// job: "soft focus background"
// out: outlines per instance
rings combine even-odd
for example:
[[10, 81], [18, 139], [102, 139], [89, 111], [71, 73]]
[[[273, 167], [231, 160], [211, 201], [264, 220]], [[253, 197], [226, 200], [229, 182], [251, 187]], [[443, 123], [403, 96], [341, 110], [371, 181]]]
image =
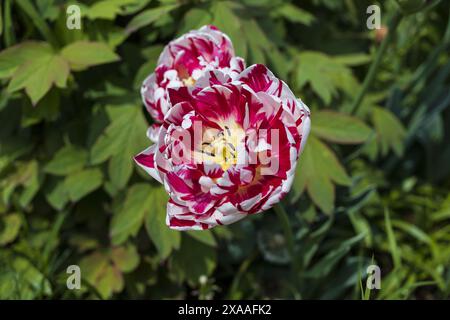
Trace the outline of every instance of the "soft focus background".
[[[449, 1], [402, 0], [403, 10], [414, 11], [415, 4], [424, 2], [432, 6], [404, 16], [396, 1], [316, 0], [293, 1], [269, 0], [217, 1], [159, 0], [128, 0], [68, 1], [80, 7], [82, 30], [67, 30], [67, 0], [2, 0], [0, 19], [1, 48], [0, 59], [0, 298], [31, 299], [90, 298], [108, 299], [157, 298], [222, 299], [260, 298], [367, 299], [431, 299], [450, 298], [450, 40]], [[285, 226], [271, 210], [229, 226], [201, 232], [174, 232], [165, 227], [165, 191], [133, 163], [132, 156], [150, 144], [144, 133], [151, 122], [141, 103], [139, 89], [143, 78], [151, 72], [164, 45], [177, 36], [206, 24], [214, 24], [231, 37], [238, 55], [247, 59], [248, 64], [265, 63], [308, 104], [312, 112], [312, 132], [299, 165], [293, 189], [283, 203], [290, 219]], [[368, 5], [380, 4], [383, 29], [370, 31], [366, 26]], [[367, 266], [376, 263], [381, 269], [381, 290], [366, 290]], [[67, 267], [73, 264], [81, 266], [82, 290], [67, 290]], [[362, 84], [377, 56], [380, 62], [371, 84]]]

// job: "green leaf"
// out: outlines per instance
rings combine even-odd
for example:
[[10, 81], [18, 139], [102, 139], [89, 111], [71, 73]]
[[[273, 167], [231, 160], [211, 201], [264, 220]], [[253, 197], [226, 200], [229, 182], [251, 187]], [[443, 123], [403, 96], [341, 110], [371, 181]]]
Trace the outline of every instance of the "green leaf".
[[119, 292], [123, 289], [124, 283], [122, 274], [112, 263], [107, 253], [102, 251], [95, 251], [95, 252], [83, 258], [79, 264], [82, 271], [82, 275], [87, 282], [97, 289], [97, 290], [103, 299], [109, 298], [114, 292]]
[[211, 231], [209, 230], [204, 230], [200, 231], [196, 230], [192, 230], [190, 231], [186, 231], [186, 234], [199, 241], [207, 245], [214, 247], [218, 246], [217, 245], [216, 241]]
[[61, 97], [58, 90], [49, 89], [51, 90], [33, 107], [31, 104], [24, 103], [22, 107], [22, 112], [21, 125], [23, 128], [32, 126], [39, 123], [43, 121], [47, 122], [51, 122], [55, 121], [59, 118], [60, 114], [61, 101]]
[[60, 88], [66, 87], [67, 79], [69, 75], [69, 67], [66, 61], [59, 56], [49, 52], [43, 51], [41, 55], [25, 61], [21, 66], [16, 69], [8, 86], [8, 92], [14, 92], [24, 87], [34, 106], [49, 90], [53, 84]]
[[5, 47], [8, 47], [12, 45], [15, 41], [15, 36], [13, 26], [12, 18], [11, 1], [13, 0], [5, 0], [4, 3], [3, 10], [4, 10], [3, 14], [4, 22], [4, 37], [3, 35]]
[[134, 32], [143, 27], [147, 26], [151, 24], [157, 20], [162, 16], [167, 14], [179, 6], [178, 4], [170, 4], [164, 6], [153, 8], [146, 10], [135, 16], [133, 18], [126, 27], [125, 32], [129, 34]]
[[0, 52], [0, 79], [4, 78], [8, 78], [12, 76], [18, 67], [22, 65], [25, 62], [34, 58], [41, 56], [52, 55], [52, 48], [47, 43], [41, 42], [31, 41], [27, 41], [22, 43], [6, 49]]
[[86, 165], [87, 161], [88, 155], [87, 151], [79, 147], [72, 145], [66, 145], [57, 152], [52, 159], [47, 164], [44, 168], [44, 171], [51, 174], [56, 175], [64, 176], [74, 172], [81, 169]]
[[36, 9], [33, 4], [30, 0], [15, 0], [15, 2], [28, 17], [30, 22], [32, 22], [39, 31], [46, 39], [50, 43], [55, 46], [57, 45], [57, 40], [53, 34], [51, 29], [47, 24], [44, 18]]
[[62, 210], [67, 203], [70, 199], [69, 198], [68, 192], [65, 186], [64, 180], [60, 180], [60, 181], [54, 183], [46, 193], [46, 198], [49, 203], [54, 209], [58, 210]]
[[103, 19], [112, 20], [118, 15], [124, 12], [124, 7], [128, 5], [137, 3], [137, 0], [104, 0], [102, 1], [98, 1], [94, 3], [88, 8], [86, 10], [86, 14], [88, 18], [92, 20], [99, 19]]
[[338, 247], [331, 251], [327, 254], [318, 262], [310, 269], [304, 273], [304, 277], [315, 279], [319, 279], [327, 276], [334, 268], [337, 263], [346, 255], [347, 255], [351, 248], [365, 237], [364, 233], [355, 236], [347, 240], [342, 242]]
[[117, 54], [112, 51], [112, 49], [105, 44], [100, 42], [78, 41], [68, 45], [62, 49], [61, 54], [69, 63], [72, 70], [81, 70], [91, 66], [113, 62], [119, 60], [120, 58]]
[[272, 43], [268, 38], [257, 22], [253, 18], [248, 20], [242, 20], [242, 31], [244, 31], [244, 35], [247, 43], [248, 49], [248, 59], [253, 63], [266, 63], [266, 59], [265, 54], [271, 50], [276, 50]]
[[390, 253], [391, 253], [395, 268], [401, 268], [401, 256], [394, 231], [392, 227], [392, 225], [389, 211], [386, 207], [384, 210], [385, 223], [385, 227], [388, 240]]
[[400, 157], [404, 151], [404, 142], [406, 135], [406, 130], [402, 124], [395, 116], [395, 115], [388, 110], [378, 107], [374, 107], [372, 113], [372, 120], [377, 133], [377, 140], [380, 147], [382, 156], [384, 156], [388, 153], [389, 149], [392, 149], [396, 155]]
[[134, 79], [134, 86], [137, 90], [138, 89], [140, 88], [143, 82], [148, 76], [150, 74], [154, 72], [158, 58], [161, 53], [163, 49], [163, 46], [159, 45], [155, 45], [147, 49], [145, 55], [143, 54], [144, 57], [146, 61], [139, 69]]
[[100, 169], [86, 169], [81, 171], [76, 172], [69, 175], [65, 178], [64, 185], [68, 193], [70, 200], [76, 202], [88, 194], [92, 192], [101, 186], [103, 181], [103, 175]]
[[209, 24], [212, 20], [212, 16], [209, 11], [201, 8], [192, 8], [186, 12], [182, 21], [182, 24], [178, 31], [178, 34], [181, 35], [191, 30], [197, 29], [205, 25]]
[[128, 155], [130, 160], [142, 148], [149, 144], [148, 140], [145, 136], [147, 125], [140, 108], [135, 106], [125, 105], [126, 106], [112, 107], [108, 107], [107, 110], [109, 118], [111, 122], [104, 132], [99, 137], [92, 147], [90, 158], [92, 164], [97, 164], [105, 161], [115, 154], [122, 153]]
[[133, 271], [139, 265], [140, 257], [134, 245], [130, 244], [126, 246], [114, 247], [111, 251], [111, 258], [114, 263], [122, 272], [127, 273]]
[[309, 83], [314, 92], [324, 101], [326, 105], [330, 104], [333, 97], [336, 96], [339, 90], [346, 92], [349, 96], [353, 96], [355, 91], [359, 84], [348, 67], [337, 59], [320, 52], [310, 51], [302, 51], [298, 56], [299, 61], [297, 71], [297, 85], [299, 90], [304, 86]]
[[22, 219], [19, 213], [12, 213], [5, 216], [0, 216], [0, 246], [5, 245], [15, 240], [20, 230], [22, 223]]
[[135, 155], [149, 145], [149, 141], [146, 136], [147, 125], [140, 108], [129, 105], [115, 107], [108, 107], [107, 110], [111, 122], [97, 140], [91, 149], [91, 155], [90, 159], [92, 164], [98, 164], [112, 157], [108, 167], [108, 173], [114, 186], [118, 189], [122, 189], [127, 183], [133, 171], [134, 166], [133, 157]]
[[332, 150], [314, 136], [310, 136], [297, 166], [296, 173], [296, 177], [294, 181], [294, 190], [298, 192], [306, 189], [313, 202], [323, 211], [328, 214], [332, 213], [334, 206], [335, 192], [333, 182], [342, 185], [351, 185], [351, 180], [345, 170], [339, 162]]
[[239, 18], [235, 13], [233, 9], [236, 4], [229, 1], [218, 1], [213, 3], [211, 7], [211, 11], [213, 18], [212, 23], [229, 36], [232, 41], [237, 55], [244, 57], [246, 57], [247, 53], [247, 41], [242, 41], [242, 29], [243, 27]]
[[183, 236], [180, 249], [174, 252], [172, 262], [174, 272], [180, 280], [186, 279], [192, 285], [198, 284], [200, 276], [209, 276], [215, 268], [216, 262], [216, 256], [214, 248], [213, 248], [191, 238], [191, 237]]
[[369, 63], [372, 59], [373, 58], [369, 55], [361, 53], [354, 53], [352, 54], [348, 54], [336, 56], [334, 57], [334, 61], [341, 64], [348, 66], [358, 66], [363, 65]]
[[18, 200], [22, 208], [25, 208], [37, 193], [39, 189], [41, 181], [39, 174], [39, 168], [36, 159], [25, 163], [18, 162], [16, 166], [16, 170], [5, 178], [0, 181], [0, 189], [3, 203], [8, 204], [10, 200], [11, 196], [17, 187], [22, 186], [23, 188], [22, 192]]
[[115, 213], [112, 219], [110, 229], [110, 236], [113, 244], [117, 245], [122, 243], [129, 237], [136, 234], [143, 222], [145, 215], [151, 210], [154, 205], [151, 201], [152, 200], [150, 196], [153, 190], [153, 188], [148, 184], [141, 183], [133, 185], [128, 191], [123, 205]]
[[108, 170], [110, 178], [111, 178], [111, 182], [117, 189], [121, 189], [125, 187], [133, 171], [134, 162], [132, 158], [128, 152], [123, 152], [125, 153], [120, 153], [113, 156], [109, 162]]
[[153, 204], [151, 209], [147, 213], [145, 217], [145, 224], [146, 230], [150, 238], [155, 245], [159, 253], [160, 258], [164, 259], [169, 256], [173, 249], [179, 249], [181, 237], [179, 231], [171, 230], [166, 224], [166, 206], [168, 198], [167, 194], [163, 187], [154, 187], [148, 196], [150, 203]]
[[280, 6], [276, 9], [276, 14], [281, 16], [286, 19], [292, 22], [297, 23], [303, 24], [308, 26], [312, 24], [315, 20], [315, 19], [314, 15], [292, 4], [284, 4]]
[[312, 133], [319, 137], [332, 142], [347, 144], [354, 144], [361, 143], [367, 140], [373, 131], [363, 122], [357, 118], [336, 112], [327, 110], [328, 111], [321, 111], [314, 113], [313, 120]]

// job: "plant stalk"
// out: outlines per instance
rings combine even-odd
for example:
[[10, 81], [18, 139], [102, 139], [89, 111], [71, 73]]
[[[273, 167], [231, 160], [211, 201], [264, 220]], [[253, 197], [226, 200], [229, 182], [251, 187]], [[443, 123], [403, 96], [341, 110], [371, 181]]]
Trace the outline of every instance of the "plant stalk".
[[388, 34], [383, 40], [380, 46], [365, 78], [361, 88], [350, 109], [350, 114], [355, 114], [358, 110], [375, 77], [375, 76], [385, 52], [389, 44], [392, 40], [396, 30], [402, 18], [402, 14], [398, 10], [392, 17], [388, 25]]

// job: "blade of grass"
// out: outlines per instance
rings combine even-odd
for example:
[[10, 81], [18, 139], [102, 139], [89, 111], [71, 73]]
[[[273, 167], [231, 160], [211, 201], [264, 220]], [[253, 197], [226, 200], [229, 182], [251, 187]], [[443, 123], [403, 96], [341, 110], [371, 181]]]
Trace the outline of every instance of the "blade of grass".
[[397, 269], [401, 267], [401, 261], [400, 254], [394, 232], [392, 226], [391, 220], [388, 208], [385, 208], [384, 212], [385, 220], [385, 226], [388, 238], [388, 242], [394, 265], [394, 268], [398, 268]]
[[5, 47], [9, 47], [15, 43], [15, 38], [12, 21], [11, 14], [11, 0], [6, 0], [4, 3], [3, 17], [4, 23], [4, 41]]
[[52, 44], [52, 46], [56, 47], [58, 46], [58, 42], [56, 38], [53, 34], [51, 30], [42, 16], [38, 12], [31, 2], [28, 0], [16, 0], [17, 5], [21, 8], [34, 24], [39, 31], [46, 40]]

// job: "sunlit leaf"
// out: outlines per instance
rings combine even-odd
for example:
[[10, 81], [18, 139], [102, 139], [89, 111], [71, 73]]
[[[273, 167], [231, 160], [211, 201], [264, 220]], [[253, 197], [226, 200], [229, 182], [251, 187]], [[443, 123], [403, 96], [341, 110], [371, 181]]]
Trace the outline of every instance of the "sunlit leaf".
[[312, 133], [328, 141], [346, 144], [354, 144], [361, 143], [367, 140], [372, 131], [366, 124], [357, 118], [340, 113], [327, 110], [329, 111], [320, 111], [313, 114], [313, 120]]
[[64, 176], [80, 169], [84, 167], [86, 164], [88, 156], [87, 151], [81, 148], [77, 147], [73, 145], [66, 145], [58, 151], [50, 161], [46, 165], [44, 171], [51, 174]]
[[88, 194], [92, 192], [101, 186], [103, 181], [103, 176], [102, 172], [98, 169], [84, 169], [84, 170], [73, 173], [69, 175], [65, 178], [64, 185], [68, 193], [70, 200], [75, 202], [79, 200]]
[[145, 216], [145, 225], [147, 233], [159, 252], [161, 259], [167, 258], [173, 249], [178, 249], [180, 245], [181, 235], [179, 231], [171, 230], [166, 224], [166, 205], [168, 197], [163, 187], [159, 187], [155, 188], [152, 188], [150, 193], [148, 194], [149, 202], [152, 203], [152, 207], [148, 211]]
[[78, 41], [68, 45], [62, 49], [61, 54], [64, 59], [70, 64], [71, 69], [76, 70], [80, 70], [92, 66], [113, 62], [119, 60], [119, 56], [115, 53], [106, 44], [98, 42]]

